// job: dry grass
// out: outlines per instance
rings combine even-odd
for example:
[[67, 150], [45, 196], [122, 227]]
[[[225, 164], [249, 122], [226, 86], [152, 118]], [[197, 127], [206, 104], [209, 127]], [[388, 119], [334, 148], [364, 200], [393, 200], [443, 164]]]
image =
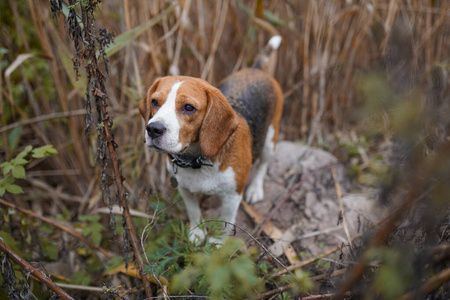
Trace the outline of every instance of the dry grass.
[[[233, 71], [250, 65], [257, 52], [274, 33], [280, 33], [283, 37], [275, 76], [284, 90], [286, 101], [282, 127], [282, 138], [290, 140], [304, 139], [313, 144], [321, 144], [327, 135], [365, 122], [351, 118], [355, 108], [364, 101], [355, 86], [359, 78], [370, 70], [376, 70], [386, 63], [388, 40], [400, 19], [410, 38], [412, 62], [421, 82], [425, 80], [435, 64], [448, 64], [450, 49], [449, 7], [446, 1], [312, 1], [288, 1], [184, 0], [153, 27], [148, 26], [138, 37], [128, 40], [125, 33], [157, 16], [172, 3], [168, 1], [104, 1], [97, 22], [117, 36], [114, 52], [110, 57], [110, 71], [108, 81], [108, 91], [111, 101], [109, 109], [114, 117], [116, 139], [127, 179], [127, 187], [132, 195], [141, 194], [145, 187], [151, 187], [155, 191], [163, 190], [166, 185], [166, 172], [161, 157], [145, 150], [142, 144], [143, 126], [137, 111], [137, 103], [156, 77], [173, 73], [201, 77], [215, 84]], [[53, 19], [47, 1], [11, 1], [2, 4], [3, 18], [6, 24], [1, 31], [2, 47], [10, 51], [2, 56], [2, 90], [0, 97], [3, 149], [0, 153], [3, 159], [10, 159], [20, 146], [52, 144], [61, 152], [59, 156], [34, 165], [29, 171], [31, 182], [39, 177], [47, 183], [49, 189], [39, 189], [49, 198], [56, 186], [81, 199], [76, 213], [82, 213], [99, 205], [99, 182], [93, 162], [95, 138], [83, 135], [85, 124], [82, 113], [85, 81], [83, 77], [76, 81], [70, 59], [74, 52], [61, 19]], [[31, 58], [20, 62], [18, 54], [33, 53]], [[18, 140], [18, 148], [11, 144], [14, 139]]]

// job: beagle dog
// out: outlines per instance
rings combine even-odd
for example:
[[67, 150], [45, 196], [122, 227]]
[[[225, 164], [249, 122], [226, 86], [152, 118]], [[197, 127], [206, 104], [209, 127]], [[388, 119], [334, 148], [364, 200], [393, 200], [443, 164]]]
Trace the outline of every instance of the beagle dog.
[[[157, 79], [150, 88], [138, 108], [145, 122], [145, 144], [156, 151], [168, 154], [167, 167], [172, 174], [172, 182], [177, 183], [179, 191], [186, 206], [190, 224], [190, 241], [199, 241], [205, 239], [205, 234], [199, 227], [201, 220], [201, 213], [197, 197], [202, 194], [219, 196], [222, 203], [221, 220], [231, 224], [235, 222], [238, 208], [242, 199], [251, 170], [252, 176], [245, 192], [246, 201], [250, 203], [262, 200], [264, 196], [264, 177], [267, 170], [268, 162], [274, 151], [278, 135], [283, 105], [283, 95], [278, 82], [264, 71], [256, 67], [244, 69], [229, 76], [216, 88], [201, 79], [184, 76], [170, 76]], [[268, 44], [275, 51], [281, 41], [281, 37], [275, 35]], [[231, 231], [230, 226], [226, 226], [227, 234]]]

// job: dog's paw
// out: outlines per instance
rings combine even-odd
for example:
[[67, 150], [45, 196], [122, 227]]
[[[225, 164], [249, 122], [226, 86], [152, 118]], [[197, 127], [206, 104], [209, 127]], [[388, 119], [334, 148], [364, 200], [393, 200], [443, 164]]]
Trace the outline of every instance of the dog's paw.
[[249, 203], [249, 204], [258, 202], [264, 199], [264, 191], [263, 186], [258, 184], [252, 183], [247, 189], [245, 194], [246, 202]]
[[220, 238], [216, 238], [212, 237], [208, 238], [208, 242], [212, 244], [216, 244], [219, 249], [225, 242], [226, 236], [224, 236]]
[[189, 232], [189, 241], [197, 245], [201, 243], [205, 238], [205, 234], [204, 231], [197, 227], [196, 227]]

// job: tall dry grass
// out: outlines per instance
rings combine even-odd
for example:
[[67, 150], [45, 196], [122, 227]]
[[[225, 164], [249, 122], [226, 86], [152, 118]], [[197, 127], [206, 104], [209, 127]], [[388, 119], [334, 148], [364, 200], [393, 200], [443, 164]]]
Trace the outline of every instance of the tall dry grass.
[[[365, 101], [356, 87], [361, 76], [372, 70], [380, 70], [389, 65], [390, 43], [394, 27], [401, 22], [411, 47], [409, 54], [418, 81], [425, 82], [434, 66], [449, 64], [450, 42], [449, 5], [447, 1], [390, 0], [370, 1], [328, 1], [324, 0], [290, 1], [184, 0], [167, 12], [172, 0], [146, 1], [112, 0], [102, 2], [97, 22], [116, 35], [116, 43], [109, 51], [110, 68], [107, 81], [110, 104], [109, 109], [114, 118], [115, 135], [127, 179], [126, 186], [135, 201], [150, 190], [163, 192], [166, 185], [165, 164], [159, 155], [149, 152], [142, 145], [143, 125], [137, 110], [137, 104], [156, 77], [171, 74], [180, 74], [201, 77], [215, 84], [232, 72], [250, 65], [258, 52], [272, 35], [280, 33], [283, 37], [275, 76], [282, 86], [286, 100], [280, 137], [290, 140], [302, 139], [313, 144], [323, 144], [329, 134], [363, 124], [365, 120], [355, 118], [353, 112]], [[50, 13], [48, 1], [10, 0], [1, 4], [2, 15], [1, 46], [8, 51], [2, 51], [0, 107], [2, 149], [0, 153], [3, 160], [12, 158], [19, 148], [28, 145], [53, 144], [61, 152], [57, 157], [33, 164], [28, 171], [30, 190], [37, 191], [46, 199], [53, 199], [52, 209], [57, 212], [59, 201], [76, 208], [73, 213], [83, 213], [102, 204], [100, 200], [98, 170], [94, 167], [95, 136], [84, 136], [85, 120], [84, 116], [85, 78], [75, 79], [71, 58], [74, 52], [61, 19], [55, 18]], [[32, 201], [35, 210], [42, 210], [40, 202]], [[13, 196], [19, 201], [30, 199], [26, 196]], [[29, 58], [20, 54], [32, 54]]]

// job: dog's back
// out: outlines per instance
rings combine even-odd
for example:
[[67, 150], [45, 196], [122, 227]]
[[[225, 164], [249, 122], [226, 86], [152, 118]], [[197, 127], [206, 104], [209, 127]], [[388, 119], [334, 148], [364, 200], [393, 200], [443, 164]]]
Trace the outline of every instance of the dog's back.
[[250, 128], [252, 139], [252, 153], [253, 161], [260, 157], [265, 141], [268, 128], [273, 118], [273, 114], [278, 111], [274, 107], [278, 104], [273, 100], [281, 97], [281, 90], [277, 82], [265, 72], [261, 70], [252, 68], [253, 69], [244, 69], [227, 77], [219, 86], [218, 88], [229, 102], [235, 111], [246, 120]]

